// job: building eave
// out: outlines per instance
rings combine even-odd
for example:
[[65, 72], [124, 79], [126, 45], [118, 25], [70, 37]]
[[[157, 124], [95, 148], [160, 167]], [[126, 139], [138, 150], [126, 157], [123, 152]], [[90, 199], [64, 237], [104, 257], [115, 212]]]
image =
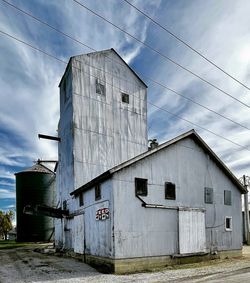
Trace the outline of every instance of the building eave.
[[71, 196], [76, 196], [83, 192], [88, 190], [92, 188], [98, 184], [110, 178], [111, 178], [112, 174], [110, 171], [111, 170], [108, 170], [90, 181], [82, 186], [75, 190], [70, 193]]
[[76, 190], [71, 193], [71, 195], [76, 195], [80, 193], [89, 189], [99, 183], [110, 178], [113, 174], [134, 164], [139, 161], [176, 143], [186, 138], [190, 137], [194, 139], [202, 148], [206, 153], [208, 153], [215, 162], [223, 171], [229, 178], [237, 187], [242, 194], [247, 193], [247, 190], [234, 175], [231, 171], [213, 151], [205, 142], [196, 132], [195, 130], [191, 130], [178, 136], [160, 145], [156, 148], [152, 150], [147, 151], [133, 158], [118, 165], [98, 176], [92, 180]]

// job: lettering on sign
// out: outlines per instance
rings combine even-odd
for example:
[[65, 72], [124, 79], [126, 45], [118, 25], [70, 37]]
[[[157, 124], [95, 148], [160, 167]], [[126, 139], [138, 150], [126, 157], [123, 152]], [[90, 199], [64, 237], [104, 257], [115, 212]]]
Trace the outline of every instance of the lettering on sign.
[[100, 208], [102, 209], [98, 209], [96, 212], [96, 219], [97, 221], [102, 220], [103, 220], [109, 219], [109, 208]]

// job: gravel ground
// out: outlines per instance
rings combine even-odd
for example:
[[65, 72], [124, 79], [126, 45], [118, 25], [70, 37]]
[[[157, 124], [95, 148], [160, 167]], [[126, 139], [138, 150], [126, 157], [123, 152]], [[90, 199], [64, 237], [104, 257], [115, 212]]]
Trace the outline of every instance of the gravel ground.
[[244, 256], [238, 259], [216, 260], [204, 263], [184, 265], [165, 269], [157, 272], [140, 273], [128, 275], [118, 275], [102, 274], [84, 263], [71, 258], [60, 257], [34, 252], [34, 248], [22, 248], [11, 250], [0, 250], [0, 283], [43, 282], [53, 283], [56, 282], [65, 283], [92, 282], [113, 282], [111, 283], [121, 282], [185, 282], [242, 282], [240, 283], [250, 282], [250, 247], [244, 247]]

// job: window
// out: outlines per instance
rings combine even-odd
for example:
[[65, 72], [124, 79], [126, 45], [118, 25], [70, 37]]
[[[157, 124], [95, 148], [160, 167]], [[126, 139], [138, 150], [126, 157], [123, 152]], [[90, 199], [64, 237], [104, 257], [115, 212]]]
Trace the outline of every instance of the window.
[[122, 98], [122, 102], [129, 104], [129, 95], [125, 93], [121, 93]]
[[175, 184], [170, 182], [166, 182], [165, 185], [165, 199], [169, 199], [174, 200], [176, 199], [176, 189]]
[[67, 200], [64, 200], [63, 203], [63, 210], [67, 210]]
[[149, 180], [140, 178], [135, 178], [135, 191], [136, 195], [141, 196], [147, 196], [147, 181]]
[[232, 217], [227, 217], [229, 216], [225, 217], [225, 230], [228, 231], [232, 231]]
[[224, 204], [227, 205], [231, 205], [232, 204], [231, 195], [231, 191], [227, 190], [224, 190]]
[[211, 188], [205, 187], [204, 190], [204, 202], [208, 204], [212, 204], [213, 202], [213, 189]]
[[105, 96], [105, 88], [104, 84], [99, 83], [98, 79], [96, 79], [96, 93], [101, 95]]
[[100, 200], [101, 198], [101, 188], [100, 184], [97, 184], [95, 187], [95, 200]]
[[80, 207], [84, 205], [84, 200], [83, 193], [80, 193], [79, 198], [79, 205]]

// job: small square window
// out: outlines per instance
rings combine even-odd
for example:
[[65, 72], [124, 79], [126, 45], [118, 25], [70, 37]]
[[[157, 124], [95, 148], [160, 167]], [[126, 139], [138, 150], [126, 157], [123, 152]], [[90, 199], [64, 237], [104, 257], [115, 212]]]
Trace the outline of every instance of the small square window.
[[232, 203], [231, 195], [231, 191], [227, 190], [224, 190], [224, 204], [227, 205], [231, 205]]
[[225, 217], [225, 230], [228, 231], [232, 231], [232, 217]]
[[169, 199], [174, 200], [176, 199], [176, 188], [175, 184], [170, 182], [166, 182], [165, 185], [165, 199]]
[[98, 80], [97, 78], [96, 81], [96, 93], [101, 95], [105, 96], [105, 88], [104, 84], [101, 84]]
[[95, 187], [95, 200], [100, 200], [101, 198], [101, 188], [100, 184], [97, 184]]
[[121, 94], [122, 98], [122, 102], [129, 104], [129, 95], [125, 93], [123, 93]]
[[80, 193], [79, 198], [79, 205], [80, 207], [84, 205], [84, 200], [83, 193]]
[[141, 196], [147, 196], [147, 181], [149, 180], [140, 178], [135, 178], [135, 191], [136, 195]]
[[211, 188], [205, 187], [204, 190], [204, 202], [208, 204], [213, 204], [213, 189]]

